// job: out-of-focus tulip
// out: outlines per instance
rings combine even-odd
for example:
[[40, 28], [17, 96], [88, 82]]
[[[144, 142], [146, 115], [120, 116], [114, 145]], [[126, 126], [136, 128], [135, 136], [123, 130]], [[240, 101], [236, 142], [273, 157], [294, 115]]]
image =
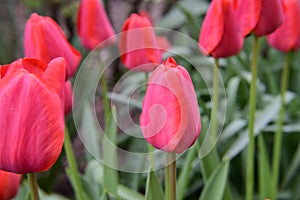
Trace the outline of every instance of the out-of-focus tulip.
[[52, 59], [57, 57], [61, 57], [65, 58], [67, 66], [66, 67], [66, 79], [70, 78], [75, 72], [79, 64], [81, 58], [81, 54], [73, 47], [70, 44], [67, 40], [63, 32], [57, 23], [49, 17], [43, 16], [33, 13], [29, 19], [26, 24], [24, 39], [24, 44], [25, 56], [40, 59], [47, 63], [49, 63]]
[[162, 52], [164, 52], [168, 51], [171, 47], [171, 45], [169, 41], [166, 36], [157, 36], [157, 41], [158, 45]]
[[115, 34], [113, 29], [108, 18], [101, 2], [101, 0], [81, 0], [79, 7], [79, 11], [77, 17], [77, 32], [81, 40], [82, 45], [87, 49], [91, 50], [106, 39], [111, 38], [107, 41], [106, 45], [116, 42], [116, 37], [111, 37]]
[[237, 19], [236, 12], [233, 5], [232, 0], [213, 0], [208, 10], [204, 20], [202, 26], [199, 39], [200, 48], [206, 55], [210, 55], [216, 58], [222, 57], [226, 57], [234, 55], [238, 53], [242, 48], [244, 39], [242, 34], [239, 28]]
[[145, 71], [147, 72], [152, 70], [160, 64], [162, 60], [162, 53], [158, 46], [156, 36], [153, 28], [150, 21], [147, 17], [140, 16], [136, 14], [131, 14], [131, 16], [125, 21], [120, 38], [120, 42], [119, 46], [121, 54], [121, 61], [129, 70]]
[[21, 174], [44, 171], [50, 168], [57, 159], [62, 149], [64, 138], [64, 124], [62, 100], [63, 94], [63, 86], [65, 78], [65, 62], [63, 58], [57, 58], [52, 60], [48, 65], [40, 60], [29, 58], [20, 59], [9, 65], [4, 75], [0, 80], [0, 108], [1, 112], [0, 121], [0, 169], [3, 170]]
[[68, 82], [65, 82], [64, 87], [64, 110], [65, 116], [69, 114], [72, 110], [73, 95], [72, 86], [71, 82], [70, 81], [66, 81]]
[[143, 101], [142, 112], [140, 118], [140, 123], [142, 132], [146, 140], [156, 148], [168, 152], [172, 152], [181, 153], [190, 147], [196, 141], [201, 129], [200, 116], [195, 91], [190, 77], [187, 71], [181, 66], [179, 66], [173, 58], [170, 58], [155, 69], [149, 80], [147, 90]]
[[242, 30], [244, 37], [252, 32], [257, 36], [261, 36], [266, 35], [273, 32], [280, 26], [283, 21], [284, 17], [283, 8], [281, 0], [234, 0], [236, 5], [238, 14], [237, 17], [239, 20]]
[[270, 45], [275, 48], [281, 51], [286, 52], [292, 51], [296, 50], [300, 48], [300, 4], [299, 0], [283, 0], [285, 16], [283, 24], [274, 32], [267, 36], [267, 40]]
[[22, 175], [9, 172], [3, 171], [0, 170], [0, 200], [9, 200], [16, 196], [20, 183], [22, 176]]

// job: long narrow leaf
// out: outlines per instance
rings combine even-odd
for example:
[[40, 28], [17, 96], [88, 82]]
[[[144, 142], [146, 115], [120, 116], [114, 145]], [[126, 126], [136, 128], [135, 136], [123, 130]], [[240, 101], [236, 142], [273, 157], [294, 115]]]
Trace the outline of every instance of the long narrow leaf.
[[228, 161], [223, 161], [215, 170], [211, 176], [209, 177], [208, 181], [204, 187], [204, 188], [199, 199], [200, 200], [222, 200], [224, 192], [226, 185], [229, 167], [229, 161], [227, 160]]
[[260, 195], [261, 199], [265, 199], [270, 198], [271, 194], [271, 183], [270, 185], [271, 179], [270, 168], [268, 156], [265, 143], [262, 135], [261, 133], [258, 137], [259, 155], [259, 163], [258, 161], [259, 169], [259, 185]]
[[160, 181], [158, 179], [155, 172], [150, 169], [148, 174], [146, 187], [146, 191], [145, 200], [157, 200], [164, 199], [164, 196]]

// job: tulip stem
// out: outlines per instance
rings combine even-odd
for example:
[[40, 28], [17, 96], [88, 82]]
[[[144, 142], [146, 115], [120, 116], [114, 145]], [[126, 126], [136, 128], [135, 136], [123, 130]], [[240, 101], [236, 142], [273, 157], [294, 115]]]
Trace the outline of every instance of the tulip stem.
[[250, 89], [250, 117], [248, 126], [249, 132], [249, 141], [247, 153], [247, 161], [246, 182], [246, 200], [253, 200], [253, 193], [254, 171], [254, 158], [255, 136], [254, 132], [255, 122], [256, 100], [256, 93], [257, 71], [258, 54], [259, 50], [259, 38], [255, 36], [254, 38], [253, 45], [252, 65], [251, 66], [252, 75]]
[[166, 163], [167, 165], [165, 171], [165, 190], [166, 200], [176, 200], [176, 154], [173, 152], [169, 153], [166, 153]]
[[101, 78], [102, 94], [104, 109], [105, 128], [106, 130], [107, 128], [109, 119], [110, 111], [109, 102], [107, 93], [108, 93], [107, 83], [106, 78], [104, 72], [103, 73], [103, 74]]
[[277, 128], [274, 139], [273, 154], [272, 167], [273, 165], [273, 181], [272, 179], [273, 184], [272, 197], [271, 199], [276, 199], [277, 193], [277, 188], [279, 172], [280, 164], [280, 154], [281, 150], [282, 138], [283, 125], [285, 109], [286, 95], [287, 87], [288, 83], [289, 71], [290, 53], [287, 53], [285, 57], [285, 61], [281, 76], [281, 106], [278, 120], [277, 121]]
[[65, 123], [65, 136], [64, 147], [68, 163], [70, 167], [70, 172], [71, 170], [72, 177], [71, 181], [75, 191], [76, 199], [79, 200], [84, 200], [83, 191], [83, 190], [79, 176], [78, 168], [77, 163], [75, 158], [74, 153], [72, 149], [71, 141], [67, 125]]
[[218, 88], [219, 76], [218, 78], [219, 63], [219, 59], [215, 59], [215, 65], [213, 69], [213, 88], [212, 103], [211, 120], [212, 126], [211, 124], [212, 136], [213, 142], [217, 140], [217, 136], [218, 122], [217, 117], [218, 109], [218, 105], [219, 97], [218, 99], [219, 93]]
[[38, 186], [36, 178], [36, 174], [34, 173], [29, 173], [28, 176], [28, 181], [31, 193], [31, 199], [33, 200], [37, 200], [41, 199], [39, 197], [38, 190]]

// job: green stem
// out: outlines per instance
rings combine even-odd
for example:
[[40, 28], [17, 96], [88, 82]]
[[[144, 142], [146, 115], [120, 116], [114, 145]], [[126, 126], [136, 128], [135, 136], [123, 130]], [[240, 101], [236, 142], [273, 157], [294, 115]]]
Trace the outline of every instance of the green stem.
[[213, 104], [211, 114], [211, 120], [212, 126], [211, 124], [212, 136], [213, 141], [214, 143], [217, 139], [218, 122], [217, 118], [218, 120], [217, 113], [218, 115], [218, 110], [219, 92], [218, 90], [219, 86], [219, 79], [218, 75], [219, 63], [219, 59], [215, 59], [215, 65], [216, 65], [213, 69], [213, 93], [212, 100]]
[[65, 123], [65, 136], [64, 147], [66, 155], [71, 172], [72, 176], [72, 180], [71, 181], [74, 187], [76, 198], [78, 200], [84, 200], [83, 191], [83, 190], [80, 179], [79, 178], [79, 174], [77, 164], [72, 148], [71, 141], [67, 125]]
[[166, 168], [165, 175], [165, 190], [166, 200], [176, 200], [176, 154], [172, 152], [173, 153], [166, 153], [166, 164], [168, 164]]
[[36, 174], [35, 173], [32, 173], [28, 174], [28, 181], [30, 189], [31, 195], [32, 200], [37, 200], [41, 199], [39, 197], [38, 190], [38, 186], [36, 178]]
[[101, 78], [102, 94], [104, 109], [104, 113], [105, 125], [105, 129], [106, 129], [108, 124], [107, 124], [109, 120], [110, 108], [109, 101], [107, 93], [108, 93], [107, 83], [106, 78], [104, 72]]
[[279, 116], [277, 123], [277, 130], [275, 134], [273, 150], [273, 158], [272, 162], [273, 170], [273, 178], [272, 183], [273, 181], [272, 199], [277, 199], [277, 188], [279, 172], [280, 164], [280, 156], [282, 140], [283, 125], [285, 109], [286, 95], [287, 88], [289, 75], [289, 71], [290, 53], [287, 53], [285, 57], [285, 62], [282, 73], [281, 80], [281, 106]]
[[258, 54], [259, 50], [259, 38], [255, 36], [253, 44], [253, 55], [251, 68], [252, 74], [250, 90], [250, 118], [248, 126], [249, 130], [249, 141], [247, 153], [247, 161], [246, 182], [246, 200], [253, 200], [253, 196], [254, 174], [254, 158], [255, 136], [254, 132], [255, 122], [256, 100], [256, 92], [257, 70]]

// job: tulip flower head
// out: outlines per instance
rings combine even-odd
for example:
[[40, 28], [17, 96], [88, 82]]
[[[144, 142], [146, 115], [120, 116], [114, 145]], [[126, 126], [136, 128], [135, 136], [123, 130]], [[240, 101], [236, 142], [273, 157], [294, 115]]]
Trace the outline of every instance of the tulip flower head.
[[0, 78], [0, 108], [1, 112], [0, 125], [0, 169], [3, 170], [21, 174], [44, 171], [49, 169], [57, 159], [62, 149], [64, 138], [64, 124], [62, 100], [63, 100], [63, 85], [65, 78], [65, 60], [62, 58], [57, 58], [51, 61], [48, 65], [40, 60], [29, 58], [20, 59], [13, 63], [5, 66], [7, 69], [5, 74]]
[[252, 32], [257, 36], [261, 36], [266, 35], [273, 32], [280, 26], [283, 21], [284, 17], [282, 2], [282, 0], [234, 0], [237, 11], [237, 17], [239, 20], [240, 25], [242, 29], [243, 35], [246, 36]]
[[106, 43], [106, 45], [116, 42], [116, 37], [113, 37], [115, 34], [101, 2], [101, 0], [81, 0], [77, 17], [77, 32], [81, 41], [82, 45], [86, 48], [90, 50], [94, 49], [97, 45], [109, 38], [110, 38]]
[[271, 34], [267, 36], [267, 40], [270, 45], [275, 48], [281, 51], [286, 52], [298, 50], [300, 47], [300, 4], [299, 0], [283, 0], [285, 17], [283, 22], [281, 26], [272, 33]]
[[213, 0], [208, 10], [204, 20], [202, 26], [199, 39], [199, 43], [201, 51], [205, 53], [206, 55], [210, 55], [216, 58], [222, 57], [226, 57], [234, 55], [238, 53], [242, 48], [244, 39], [240, 29], [239, 28], [237, 19], [236, 12], [233, 5], [232, 0]]
[[9, 172], [3, 171], [0, 170], [0, 200], [9, 200], [15, 197], [18, 191], [22, 175]]
[[81, 58], [81, 54], [73, 47], [70, 44], [67, 40], [63, 32], [57, 23], [49, 17], [43, 16], [33, 13], [30, 18], [26, 23], [24, 39], [24, 48], [25, 56], [28, 57], [37, 58], [44, 61], [44, 62], [49, 63], [53, 59], [57, 57], [61, 57], [65, 58], [66, 62], [66, 79], [70, 78], [75, 72], [79, 64]]
[[165, 62], [157, 67], [152, 74], [149, 80], [147, 90], [143, 101], [142, 112], [140, 118], [140, 124], [143, 135], [148, 142], [158, 149], [169, 152], [181, 153], [190, 147], [196, 140], [201, 130], [200, 117], [196, 95], [191, 79], [186, 69], [176, 63], [176, 61], [172, 58], [168, 58]]
[[158, 45], [155, 33], [151, 23], [148, 18], [144, 16], [140, 16], [136, 14], [131, 14], [131, 16], [125, 21], [120, 38], [120, 42], [119, 46], [121, 54], [121, 61], [127, 68], [131, 70], [144, 71], [148, 72], [152, 70], [160, 64], [162, 60], [162, 53]]

